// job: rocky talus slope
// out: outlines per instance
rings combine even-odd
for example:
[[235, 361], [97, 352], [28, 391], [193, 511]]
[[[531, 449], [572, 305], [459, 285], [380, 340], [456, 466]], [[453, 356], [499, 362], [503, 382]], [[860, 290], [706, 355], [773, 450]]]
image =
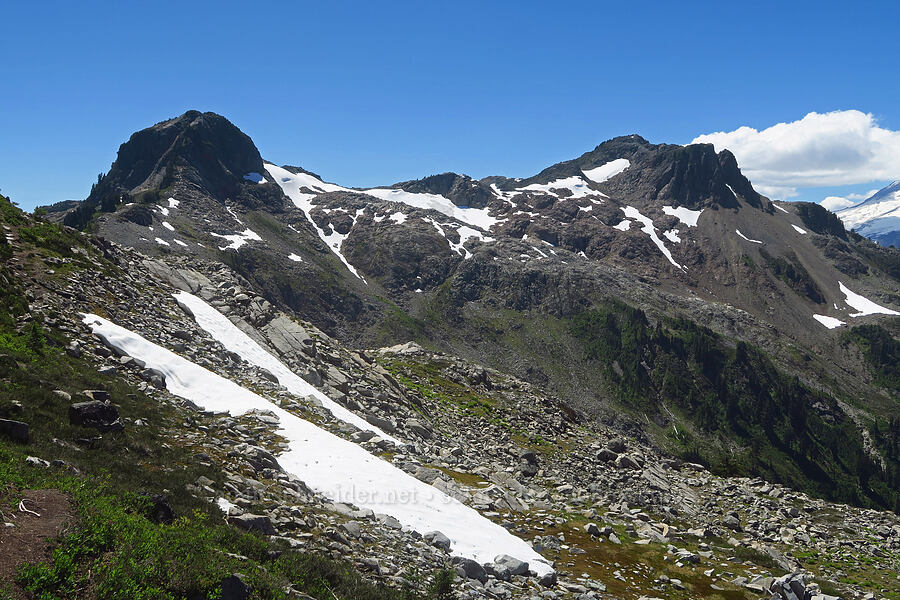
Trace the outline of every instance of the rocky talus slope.
[[[100, 371], [125, 380], [178, 417], [168, 424], [169, 443], [188, 449], [196, 461], [223, 473], [218, 481], [203, 476], [186, 487], [191, 494], [222, 506], [233, 524], [283, 541], [289, 546], [351, 559], [368, 578], [401, 588], [411, 574], [447, 566], [459, 572], [459, 598], [829, 598], [898, 597], [900, 589], [900, 521], [895, 514], [827, 502], [761, 479], [716, 477], [701, 466], [665, 456], [639, 428], [624, 431], [585, 417], [538, 386], [449, 354], [426, 350], [413, 342], [366, 350], [349, 348], [309, 322], [288, 315], [258, 293], [246, 279], [220, 262], [177, 256], [151, 258], [116, 244], [90, 238], [80, 260], [47, 256], [38, 261], [13, 258], [14, 269], [28, 288], [28, 316], [66, 337], [65, 353], [90, 360]], [[100, 315], [272, 401], [280, 407], [362, 447], [423, 482], [473, 508], [528, 542], [554, 566], [554, 572], [539, 578], [512, 556], [483, 564], [455, 557], [445, 532], [411, 531], [391, 516], [325, 497], [283, 469], [278, 460], [287, 447], [273, 412], [253, 411], [238, 416], [201, 410], [168, 390], [167, 377], [90, 332], [81, 314]], [[314, 387], [404, 444], [400, 445], [335, 418], [314, 396], [299, 397], [280, 386], [272, 373], [252, 365], [211, 337], [174, 298], [180, 290], [199, 296]], [[125, 413], [117, 415], [125, 429], [146, 426]], [[5, 230], [13, 249], [24, 249], [13, 226]], [[97, 436], [116, 436], [115, 426]]]

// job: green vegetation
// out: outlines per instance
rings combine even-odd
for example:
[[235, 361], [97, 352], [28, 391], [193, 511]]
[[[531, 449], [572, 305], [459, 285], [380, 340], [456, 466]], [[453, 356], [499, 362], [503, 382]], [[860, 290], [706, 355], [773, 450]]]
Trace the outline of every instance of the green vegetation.
[[571, 333], [582, 342], [587, 358], [595, 361], [616, 388], [620, 402], [633, 411], [659, 417], [662, 422], [673, 417], [691, 426], [667, 429], [667, 441], [673, 451], [690, 460], [702, 462], [719, 474], [760, 476], [819, 496], [860, 505], [895, 508], [900, 505], [900, 463], [895, 459], [883, 472], [865, 452], [860, 432], [832, 398], [779, 371], [764, 352], [741, 341], [733, 346], [715, 332], [685, 319], [665, 318], [652, 325], [644, 312], [613, 299], [571, 319]]
[[480, 418], [508, 430], [513, 430], [494, 400], [477, 395], [470, 387], [451, 380], [442, 371], [446, 365], [436, 361], [424, 363], [395, 360], [385, 362], [383, 366], [390, 372], [399, 383], [441, 406], [460, 413]]
[[794, 253], [790, 252], [784, 257], [773, 257], [763, 249], [759, 249], [760, 256], [765, 260], [767, 265], [779, 279], [783, 281], [796, 293], [806, 297], [819, 305], [825, 302], [824, 295], [816, 282], [812, 278], [806, 269], [799, 261]]
[[895, 393], [900, 392], [900, 341], [894, 337], [884, 328], [878, 325], [864, 325], [854, 327], [843, 334], [842, 340], [845, 346], [852, 342], [858, 346], [876, 382], [881, 386]]
[[[7, 262], [0, 265], [0, 406], [0, 417], [30, 423], [30, 440], [25, 446], [0, 437], [0, 509], [5, 517], [16, 512], [20, 500], [31, 490], [57, 490], [69, 500], [74, 520], [55, 542], [48, 560], [20, 565], [12, 580], [0, 580], [0, 598], [8, 596], [13, 585], [41, 600], [66, 598], [143, 599], [211, 599], [220, 597], [223, 580], [238, 572], [252, 589], [251, 599], [285, 598], [288, 585], [317, 599], [409, 600], [413, 598], [453, 599], [452, 572], [444, 571], [423, 577], [409, 576], [406, 590], [396, 590], [366, 581], [351, 564], [314, 553], [291, 551], [259, 536], [242, 532], [225, 522], [219, 509], [188, 490], [202, 476], [221, 483], [221, 472], [195, 456], [196, 448], [181, 444], [172, 432], [184, 425], [184, 412], [146, 395], [114, 376], [99, 374], [91, 363], [64, 353], [65, 339], [55, 330], [28, 316], [25, 293]], [[79, 245], [77, 237], [54, 225], [35, 223], [2, 197], [0, 208], [3, 223], [15, 226], [29, 260], [62, 254]], [[123, 431], [102, 434], [69, 423], [68, 406], [85, 389], [107, 390], [127, 424]], [[177, 517], [170, 523], [153, 521], [147, 495], [164, 495]], [[37, 467], [24, 462], [29, 455], [60, 462], [55, 467]], [[9, 245], [0, 245], [8, 257]]]

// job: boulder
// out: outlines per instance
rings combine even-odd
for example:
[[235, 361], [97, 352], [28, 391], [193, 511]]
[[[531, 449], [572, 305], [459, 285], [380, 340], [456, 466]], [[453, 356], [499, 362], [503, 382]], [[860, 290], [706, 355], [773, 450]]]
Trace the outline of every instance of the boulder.
[[472, 559], [456, 556], [451, 558], [451, 564], [455, 566], [460, 576], [469, 579], [473, 579], [485, 584], [487, 581], [487, 573], [484, 567], [480, 564]]
[[118, 408], [114, 405], [96, 399], [91, 401], [75, 403], [70, 405], [69, 416], [70, 424], [93, 428], [102, 432], [115, 431], [120, 431], [125, 428], [120, 419]]
[[500, 555], [495, 558], [494, 563], [508, 568], [511, 575], [526, 575], [529, 570], [529, 563], [520, 560], [508, 555]]
[[603, 462], [612, 462], [616, 460], [619, 455], [615, 452], [608, 448], [604, 447], [598, 451], [597, 455], [597, 459]]
[[408, 418], [405, 422], [406, 429], [412, 433], [426, 440], [431, 439], [433, 435], [431, 431], [427, 428], [419, 421], [413, 418]]
[[146, 511], [145, 513], [149, 519], [155, 523], [172, 523], [174, 519], [175, 515], [174, 511], [164, 496], [149, 494], [140, 494], [147, 502]]
[[449, 551], [451, 544], [451, 540], [445, 535], [439, 531], [431, 531], [423, 534], [423, 539], [429, 544], [442, 550]]
[[244, 580], [242, 575], [238, 574], [234, 574], [222, 580], [220, 600], [249, 600], [251, 593], [251, 588]]
[[639, 469], [640, 467], [639, 463], [632, 457], [628, 455], [619, 455], [615, 462], [616, 467], [622, 469]]
[[275, 535], [276, 531], [269, 517], [264, 515], [256, 515], [248, 513], [242, 515], [231, 517], [229, 520], [238, 528], [248, 531], [257, 531], [265, 535]]
[[12, 420], [0, 419], [0, 434], [12, 440], [12, 441], [25, 444], [29, 442], [30, 436], [28, 423]]

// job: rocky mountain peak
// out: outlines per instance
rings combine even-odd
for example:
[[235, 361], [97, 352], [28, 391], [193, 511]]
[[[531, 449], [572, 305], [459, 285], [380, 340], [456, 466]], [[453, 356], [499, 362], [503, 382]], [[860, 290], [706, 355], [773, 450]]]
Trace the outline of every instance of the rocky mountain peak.
[[99, 178], [85, 202], [66, 217], [66, 223], [74, 226], [83, 225], [97, 209], [109, 212], [126, 197], [140, 198], [148, 194], [156, 194], [171, 187], [178, 179], [215, 198], [237, 195], [246, 174], [264, 172], [263, 162], [258, 150], [251, 139], [223, 116], [210, 112], [191, 110], [178, 117], [158, 123], [135, 133], [120, 147], [115, 161], [107, 174]]

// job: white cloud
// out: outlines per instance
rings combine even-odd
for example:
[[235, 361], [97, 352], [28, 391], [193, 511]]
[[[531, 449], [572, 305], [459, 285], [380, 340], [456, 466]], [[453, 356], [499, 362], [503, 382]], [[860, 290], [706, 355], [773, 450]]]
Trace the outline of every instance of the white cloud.
[[831, 211], [835, 211], [855, 205], [857, 201], [842, 197], [834, 196], [828, 196], [820, 202], [822, 206]]
[[880, 190], [874, 189], [864, 194], [854, 193], [847, 194], [846, 196], [828, 196], [819, 203], [830, 211], [835, 211], [852, 206], [872, 196]]
[[900, 132], [879, 127], [873, 115], [854, 110], [845, 110], [826, 113], [810, 113], [798, 121], [777, 124], [760, 131], [745, 125], [731, 132], [717, 132], [699, 136], [691, 143], [713, 143], [717, 151], [728, 148], [735, 155], [742, 170], [759, 191], [771, 197], [781, 199], [796, 196], [798, 188], [849, 185], [884, 180], [893, 180], [900, 177]]

